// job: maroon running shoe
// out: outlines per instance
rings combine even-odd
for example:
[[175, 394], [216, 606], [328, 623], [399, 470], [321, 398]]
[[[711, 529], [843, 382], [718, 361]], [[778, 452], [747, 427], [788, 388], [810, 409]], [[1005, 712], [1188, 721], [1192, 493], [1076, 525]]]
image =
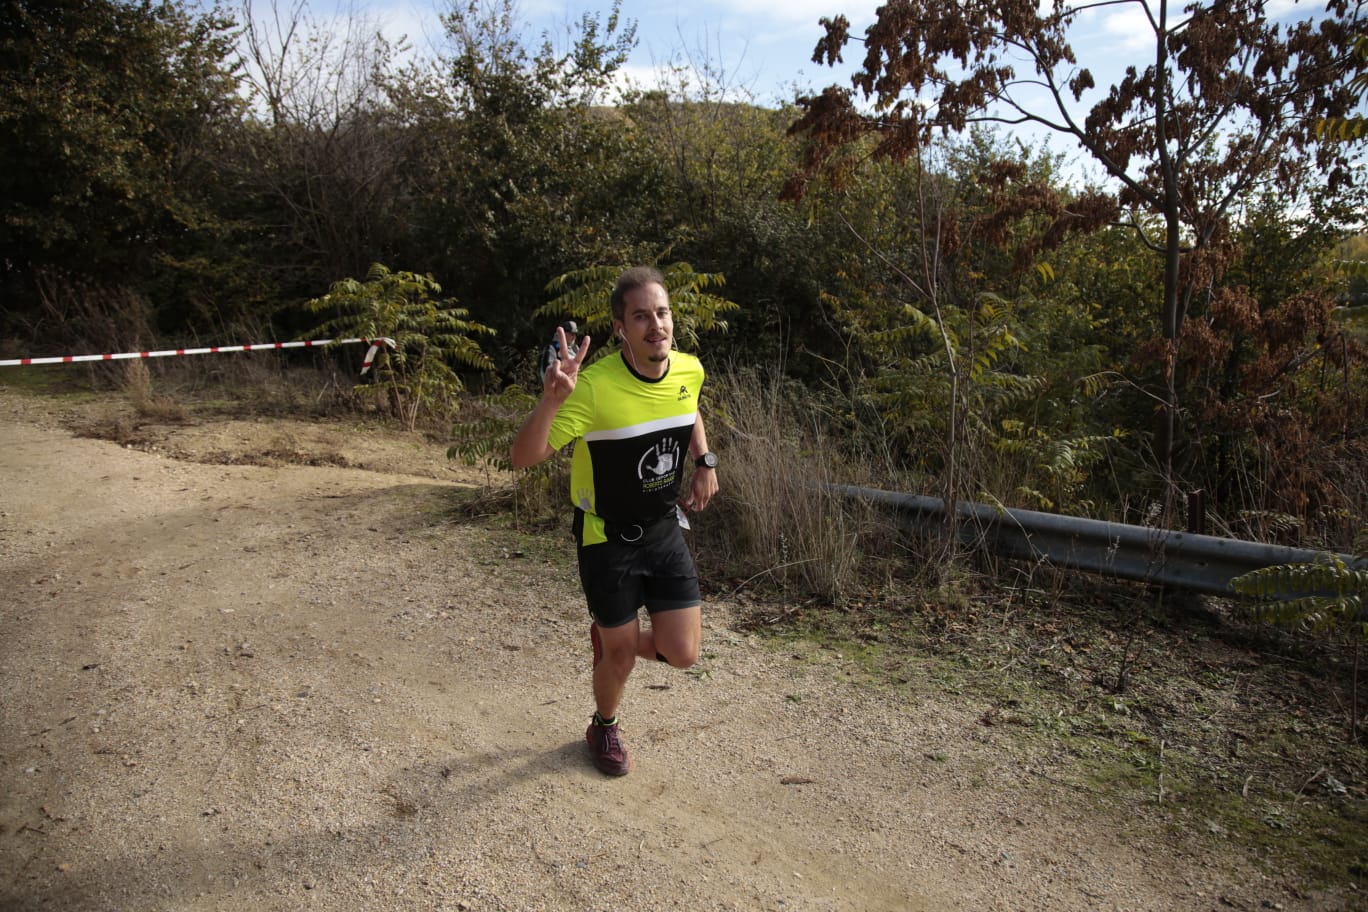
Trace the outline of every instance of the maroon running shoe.
[[593, 654], [593, 663], [592, 667], [596, 668], [602, 657], [602, 644], [601, 637], [597, 623], [591, 621], [590, 635]]
[[595, 766], [601, 772], [610, 776], [621, 776], [629, 773], [630, 763], [626, 749], [622, 742], [618, 724], [601, 725], [591, 720], [586, 735]]

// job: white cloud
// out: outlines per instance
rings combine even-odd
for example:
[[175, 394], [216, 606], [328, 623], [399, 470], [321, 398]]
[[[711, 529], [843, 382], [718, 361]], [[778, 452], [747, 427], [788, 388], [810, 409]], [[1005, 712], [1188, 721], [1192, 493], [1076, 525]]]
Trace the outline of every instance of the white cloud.
[[362, 19], [375, 30], [380, 31], [389, 42], [396, 43], [403, 37], [413, 53], [420, 56], [430, 56], [444, 44], [444, 33], [440, 17], [446, 6], [434, 0], [344, 0], [337, 4], [338, 17], [354, 15]]
[[1139, 59], [1138, 54], [1143, 51], [1150, 51], [1150, 57], [1155, 44], [1155, 34], [1151, 23], [1140, 6], [1134, 5], [1112, 10], [1101, 16], [1100, 30], [1103, 40], [1101, 45], [1088, 44], [1087, 48], [1089, 55], [1098, 60], [1110, 59], [1123, 64]]

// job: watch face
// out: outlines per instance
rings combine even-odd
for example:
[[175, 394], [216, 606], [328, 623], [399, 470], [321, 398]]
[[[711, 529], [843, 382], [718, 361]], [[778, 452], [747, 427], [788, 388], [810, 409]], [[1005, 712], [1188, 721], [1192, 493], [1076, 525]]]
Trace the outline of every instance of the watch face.
[[718, 464], [717, 456], [711, 452], [707, 452], [698, 458], [696, 462], [696, 467], [715, 469]]

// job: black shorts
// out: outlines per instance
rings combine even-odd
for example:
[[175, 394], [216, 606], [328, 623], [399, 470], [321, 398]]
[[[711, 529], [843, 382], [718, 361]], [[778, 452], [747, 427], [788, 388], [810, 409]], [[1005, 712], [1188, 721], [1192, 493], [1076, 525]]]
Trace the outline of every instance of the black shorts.
[[602, 628], [616, 627], [634, 620], [643, 604], [649, 613], [687, 608], [702, 604], [695, 564], [679, 525], [672, 516], [652, 526], [635, 542], [624, 541], [621, 536], [610, 534], [607, 542], [577, 547], [580, 576], [591, 616]]

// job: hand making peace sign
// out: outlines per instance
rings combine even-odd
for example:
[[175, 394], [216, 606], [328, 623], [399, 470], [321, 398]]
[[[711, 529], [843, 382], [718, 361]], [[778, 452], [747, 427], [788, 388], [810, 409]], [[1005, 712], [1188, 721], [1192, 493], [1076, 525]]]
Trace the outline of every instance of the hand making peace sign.
[[559, 358], [551, 361], [543, 377], [544, 391], [547, 396], [559, 402], [564, 402], [575, 389], [580, 368], [587, 354], [591, 337], [587, 335], [578, 342], [578, 350], [575, 355], [567, 358], [565, 354], [569, 349], [565, 329], [560, 325], [556, 330]]

